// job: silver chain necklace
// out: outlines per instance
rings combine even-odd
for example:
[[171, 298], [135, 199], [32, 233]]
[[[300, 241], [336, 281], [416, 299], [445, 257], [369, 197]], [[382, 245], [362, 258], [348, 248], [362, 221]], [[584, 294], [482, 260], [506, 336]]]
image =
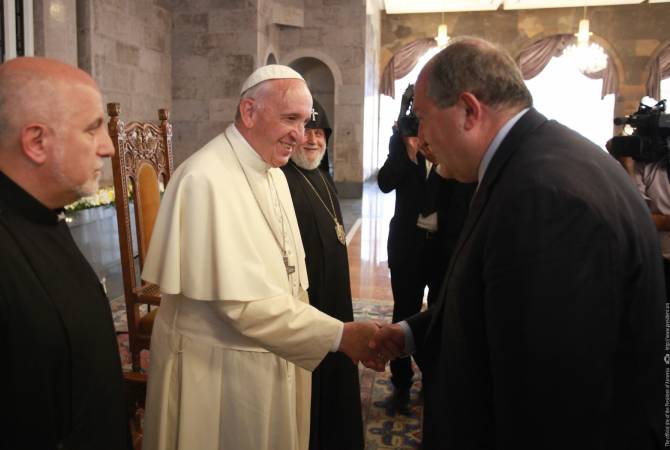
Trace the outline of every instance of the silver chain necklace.
[[280, 241], [272, 230], [272, 227], [270, 221], [262, 207], [251, 185], [251, 182], [245, 171], [239, 158], [235, 152], [233, 146], [228, 137], [226, 132], [223, 132], [224, 136], [231, 149], [242, 172], [243, 173], [256, 202], [275, 240], [281, 251], [283, 262], [285, 266], [287, 274], [290, 277], [295, 271], [295, 266], [289, 264], [288, 255], [286, 249], [287, 244], [283, 218], [285, 212], [282, 204], [279, 198], [274, 181], [269, 173], [266, 174], [273, 189], [280, 209], [280, 220], [282, 235], [282, 240]]

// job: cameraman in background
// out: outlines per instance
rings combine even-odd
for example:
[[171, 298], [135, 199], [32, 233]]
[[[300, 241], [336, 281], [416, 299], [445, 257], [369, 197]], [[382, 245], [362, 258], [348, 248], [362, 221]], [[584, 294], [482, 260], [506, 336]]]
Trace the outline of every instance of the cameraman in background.
[[[395, 190], [395, 212], [390, 224], [387, 248], [392, 290], [394, 299], [393, 322], [398, 322], [420, 311], [426, 285], [429, 289], [428, 298], [429, 308], [437, 297], [448, 264], [465, 219], [475, 183], [465, 184], [446, 179], [448, 168], [436, 166], [429, 150], [418, 136], [418, 120], [412, 111], [413, 89], [411, 84], [403, 95], [400, 114], [389, 144], [389, 156], [378, 174], [378, 184], [382, 192], [387, 193]], [[391, 379], [394, 389], [391, 399], [391, 408], [401, 414], [410, 416], [409, 403], [413, 374], [410, 357], [396, 359], [390, 363]]]
[[670, 131], [670, 115], [665, 114], [665, 99], [650, 107], [641, 102], [637, 112], [629, 116], [615, 119], [615, 125], [629, 125], [634, 129], [633, 134], [628, 136], [617, 136], [608, 141], [607, 146], [608, 151], [619, 160], [635, 182], [649, 209], [658, 232], [665, 272], [666, 293], [670, 293]]

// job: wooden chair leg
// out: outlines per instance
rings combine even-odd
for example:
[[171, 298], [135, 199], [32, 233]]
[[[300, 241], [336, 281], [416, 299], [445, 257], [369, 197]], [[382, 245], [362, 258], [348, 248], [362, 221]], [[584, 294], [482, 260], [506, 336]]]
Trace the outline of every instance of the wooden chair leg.
[[141, 450], [142, 446], [144, 413], [146, 393], [147, 379], [146, 374], [135, 372], [124, 372], [124, 377], [126, 389], [128, 415], [130, 419], [130, 427], [133, 446], [134, 450]]

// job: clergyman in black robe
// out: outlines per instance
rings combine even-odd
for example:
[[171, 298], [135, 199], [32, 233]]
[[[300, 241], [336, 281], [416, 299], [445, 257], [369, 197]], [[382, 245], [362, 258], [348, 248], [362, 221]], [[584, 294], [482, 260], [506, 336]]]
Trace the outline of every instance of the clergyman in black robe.
[[0, 347], [4, 351], [0, 375], [0, 449], [17, 450], [118, 450], [131, 448], [128, 415], [126, 410], [121, 365], [109, 302], [96, 275], [75, 244], [62, 214], [62, 206], [97, 190], [103, 157], [111, 155], [114, 150], [106, 130], [100, 95], [92, 79], [82, 71], [58, 62], [41, 58], [19, 58], [0, 65], [0, 179]]
[[[353, 321], [353, 315], [347, 251], [341, 212], [333, 181], [328, 172], [320, 167], [331, 131], [325, 112], [315, 99], [311, 119], [306, 126], [306, 143], [296, 148], [288, 164], [282, 168], [287, 178], [305, 251], [309, 285], [308, 291], [310, 304], [333, 317], [346, 322]], [[357, 366], [343, 353], [329, 353], [313, 373], [312, 388], [310, 439], [309, 450], [359, 450], [364, 448], [364, 443], [360, 396], [360, 389]]]

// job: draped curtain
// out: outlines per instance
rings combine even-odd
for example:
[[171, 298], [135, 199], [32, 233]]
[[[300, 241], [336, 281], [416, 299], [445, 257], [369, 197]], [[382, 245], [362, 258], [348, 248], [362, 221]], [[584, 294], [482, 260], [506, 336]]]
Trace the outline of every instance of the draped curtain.
[[660, 84], [662, 80], [670, 77], [670, 44], [664, 48], [652, 62], [650, 69], [649, 77], [646, 84], [646, 94], [655, 99], [660, 100]]
[[415, 67], [420, 57], [424, 55], [428, 50], [437, 45], [434, 38], [423, 38], [412, 42], [397, 51], [387, 64], [382, 74], [380, 92], [395, 99], [395, 81], [404, 77]]
[[[576, 37], [571, 34], [558, 34], [537, 41], [526, 48], [520, 53], [517, 59], [517, 63], [522, 73], [523, 77], [527, 80], [536, 76], [543, 70], [553, 57], [559, 57], [568, 46], [576, 43]], [[593, 73], [589, 73], [581, 72], [587, 77], [593, 79], [602, 79], [603, 83], [601, 93], [603, 99], [606, 95], [616, 93], [618, 88], [618, 79], [616, 71], [613, 64], [608, 61], [607, 66], [603, 70]], [[612, 57], [608, 55], [608, 60]]]
[[517, 63], [525, 80], [533, 79], [543, 70], [553, 57], [557, 57], [561, 55], [566, 47], [575, 42], [575, 38], [573, 35], [561, 34], [548, 37], [535, 42], [521, 52], [517, 59]]

